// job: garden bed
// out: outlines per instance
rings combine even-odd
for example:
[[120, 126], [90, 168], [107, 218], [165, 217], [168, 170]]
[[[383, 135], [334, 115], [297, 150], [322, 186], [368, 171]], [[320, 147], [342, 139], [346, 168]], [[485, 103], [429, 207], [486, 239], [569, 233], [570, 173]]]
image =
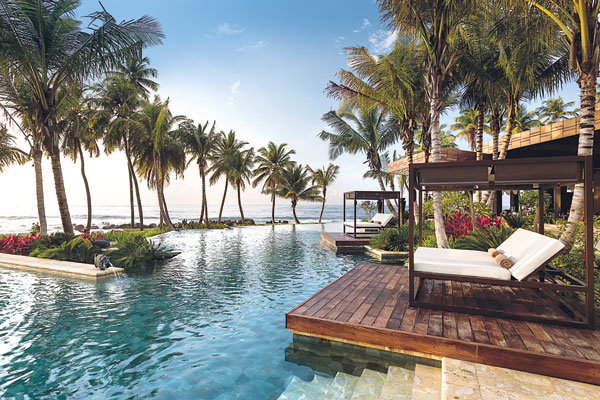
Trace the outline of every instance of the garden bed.
[[75, 277], [94, 280], [102, 278], [112, 277], [116, 277], [123, 272], [123, 268], [111, 267], [101, 271], [92, 264], [79, 263], [67, 261], [62, 261], [26, 256], [0, 253], [0, 267], [23, 271], [34, 271], [54, 274], [58, 275]]

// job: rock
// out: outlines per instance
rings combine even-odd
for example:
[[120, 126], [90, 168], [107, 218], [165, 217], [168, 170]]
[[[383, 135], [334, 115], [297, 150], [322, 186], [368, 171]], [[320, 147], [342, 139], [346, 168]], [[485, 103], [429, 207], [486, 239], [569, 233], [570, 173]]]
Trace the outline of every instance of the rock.
[[96, 240], [92, 241], [92, 243], [93, 245], [98, 247], [102, 249], [108, 248], [110, 246], [110, 242], [106, 240]]
[[74, 230], [80, 231], [84, 229], [86, 227], [82, 224], [77, 224], [73, 226]]

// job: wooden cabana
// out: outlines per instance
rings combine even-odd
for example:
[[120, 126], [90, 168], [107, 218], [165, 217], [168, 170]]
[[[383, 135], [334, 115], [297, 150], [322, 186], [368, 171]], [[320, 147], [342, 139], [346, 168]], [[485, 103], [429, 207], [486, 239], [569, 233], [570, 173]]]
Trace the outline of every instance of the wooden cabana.
[[[453, 312], [464, 312], [495, 317], [505, 317], [534, 322], [548, 322], [593, 328], [594, 318], [594, 258], [593, 235], [593, 190], [594, 174], [592, 157], [569, 156], [519, 159], [468, 161], [440, 163], [411, 164], [409, 174], [409, 303], [410, 307], [430, 308]], [[582, 182], [585, 187], [585, 280], [581, 281], [561, 271], [548, 268], [548, 264], [553, 257], [540, 264], [539, 268], [522, 280], [513, 279], [505, 280], [480, 277], [427, 272], [415, 270], [415, 246], [414, 242], [415, 214], [415, 200], [418, 199], [419, 232], [419, 245], [422, 244], [423, 208], [423, 191], [526, 190], [538, 190], [538, 232], [544, 234], [543, 202], [544, 191], [566, 185], [571, 186]], [[418, 300], [421, 283], [426, 279], [449, 281], [468, 282], [493, 286], [502, 286], [514, 288], [530, 288], [551, 293], [568, 292], [572, 294], [583, 294], [585, 309], [581, 316], [570, 321], [558, 320], [546, 315], [523, 315], [506, 310], [502, 311], [470, 308], [451, 304], [435, 304]]]
[[[378, 213], [382, 214], [385, 213], [385, 207], [384, 200], [397, 200], [399, 206], [402, 211], [405, 207], [404, 200], [401, 196], [401, 192], [397, 191], [352, 191], [344, 193], [343, 206], [343, 233], [346, 234], [346, 201], [348, 200], [353, 201], [353, 230], [352, 234], [355, 239], [359, 233], [356, 230], [361, 228], [357, 226], [357, 209], [358, 201], [376, 201]], [[400, 218], [398, 218], [398, 226], [400, 226]]]

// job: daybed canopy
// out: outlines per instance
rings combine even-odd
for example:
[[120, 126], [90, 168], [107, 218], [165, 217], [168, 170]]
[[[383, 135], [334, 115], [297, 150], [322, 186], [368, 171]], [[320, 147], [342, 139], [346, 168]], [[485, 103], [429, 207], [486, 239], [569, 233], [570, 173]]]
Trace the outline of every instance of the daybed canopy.
[[[377, 232], [381, 229], [385, 228], [390, 222], [392, 218], [392, 214], [385, 214], [384, 200], [397, 200], [401, 210], [406, 206], [404, 200], [401, 196], [401, 192], [395, 191], [352, 191], [344, 193], [343, 206], [343, 232], [346, 233], [346, 228], [349, 227], [353, 229], [352, 233], [355, 239], [359, 234], [365, 235], [370, 235]], [[378, 211], [374, 218], [367, 222], [363, 222], [357, 221], [357, 205], [360, 200], [376, 201]], [[346, 222], [346, 200], [352, 200], [354, 213], [352, 222]], [[365, 231], [360, 234], [358, 229]], [[398, 225], [402, 221], [398, 219]]]
[[[585, 298], [585, 317], [568, 323], [572, 325], [594, 326], [594, 264], [593, 231], [593, 164], [592, 157], [571, 156], [521, 159], [468, 161], [464, 162], [415, 164], [411, 165], [409, 175], [409, 289], [411, 306], [437, 308], [449, 311], [468, 311], [460, 307], [449, 305], [440, 306], [416, 301], [421, 279], [439, 279], [507, 286], [526, 287], [559, 292], [582, 292]], [[491, 257], [463, 250], [419, 248], [416, 255], [414, 246], [415, 200], [418, 199], [419, 233], [419, 244], [422, 244], [422, 224], [423, 220], [422, 205], [424, 191], [464, 191], [484, 190], [538, 190], [538, 234], [520, 229], [498, 249], [508, 255], [514, 254], [515, 266], [503, 273], [490, 262]], [[559, 271], [546, 271], [552, 276], [560, 276], [560, 280], [547, 282], [543, 271], [547, 264], [562, 251], [563, 245], [557, 240], [544, 237], [543, 196], [545, 188], [585, 183], [585, 283]], [[503, 316], [539, 322], [558, 322], [554, 319], [543, 316], [528, 318], [513, 313], [483, 310], [480, 314], [492, 316]], [[418, 258], [418, 270], [415, 269], [415, 254]]]

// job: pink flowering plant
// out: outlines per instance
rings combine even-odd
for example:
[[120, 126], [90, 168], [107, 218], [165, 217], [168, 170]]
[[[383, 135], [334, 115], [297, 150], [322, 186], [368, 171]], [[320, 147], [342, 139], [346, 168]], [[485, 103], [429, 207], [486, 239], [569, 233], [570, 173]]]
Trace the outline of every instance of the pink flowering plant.
[[[452, 213], [446, 217], [445, 228], [447, 235], [455, 239], [459, 239], [467, 235], [469, 235], [473, 228], [471, 217], [468, 213], [459, 211]], [[501, 217], [478, 216], [476, 220], [475, 228], [483, 229], [487, 231], [491, 228], [499, 228], [502, 223]]]
[[39, 234], [30, 234], [24, 235], [10, 234], [5, 235], [0, 235], [0, 252], [3, 253], [19, 255], [29, 255], [32, 249], [32, 243], [40, 238], [42, 236]]

